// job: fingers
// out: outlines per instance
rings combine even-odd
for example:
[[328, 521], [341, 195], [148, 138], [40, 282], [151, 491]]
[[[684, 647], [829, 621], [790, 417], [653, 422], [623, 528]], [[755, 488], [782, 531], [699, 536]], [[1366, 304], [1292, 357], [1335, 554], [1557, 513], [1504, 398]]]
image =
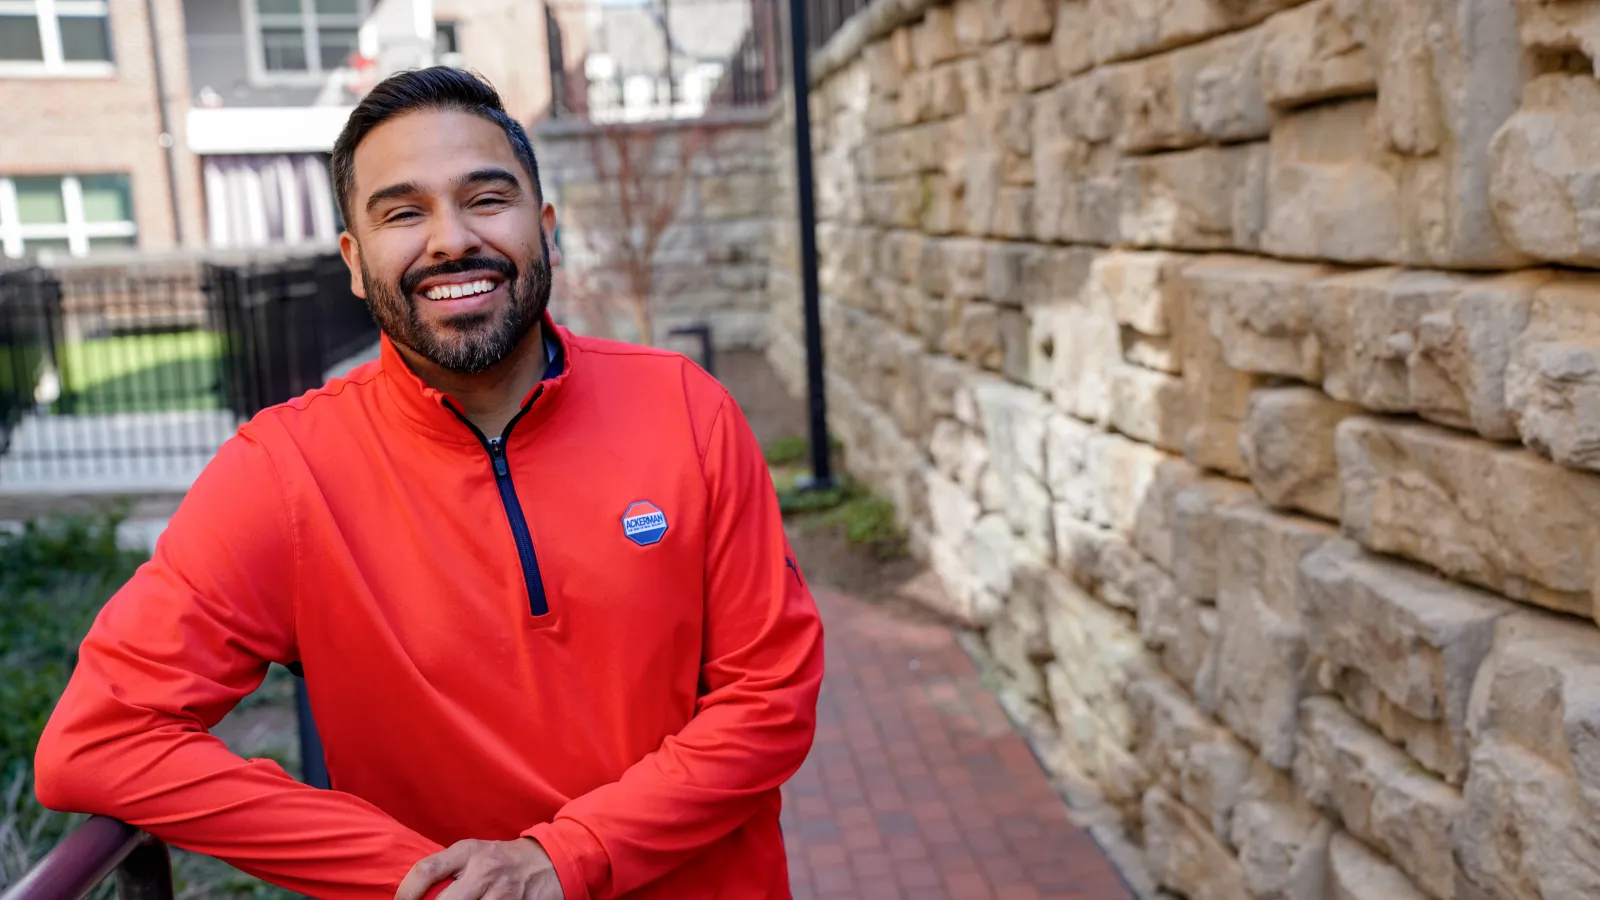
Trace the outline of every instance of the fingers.
[[532, 900], [524, 896], [530, 872], [524, 871], [527, 863], [512, 848], [513, 842], [477, 842], [470, 856], [455, 872], [455, 881], [438, 895], [437, 900]]
[[402, 881], [395, 896], [395, 900], [421, 900], [434, 885], [441, 881], [459, 874], [472, 857], [477, 841], [463, 841], [417, 862]]

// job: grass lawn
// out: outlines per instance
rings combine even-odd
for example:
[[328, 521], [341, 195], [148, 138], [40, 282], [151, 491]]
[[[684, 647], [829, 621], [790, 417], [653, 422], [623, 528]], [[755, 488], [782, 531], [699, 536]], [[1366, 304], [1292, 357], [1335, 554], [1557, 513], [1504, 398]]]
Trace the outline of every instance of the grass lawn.
[[[40, 733], [75, 666], [78, 645], [107, 599], [129, 578], [145, 556], [115, 547], [115, 518], [104, 520], [72, 520], [32, 525], [21, 535], [0, 534], [0, 708], [6, 712], [0, 719], [0, 892], [10, 886], [85, 817], [59, 814], [40, 807], [33, 795], [32, 762]], [[223, 898], [227, 900], [290, 900], [298, 896], [258, 881], [217, 860], [174, 850], [175, 885], [179, 898]], [[275, 666], [265, 685], [239, 705], [231, 719], [258, 718], [263, 707], [293, 705], [292, 675]], [[258, 747], [232, 746], [245, 756], [286, 756], [282, 749], [295, 741], [290, 717], [290, 733], [251, 734]], [[98, 899], [112, 896], [113, 881], [108, 879], [94, 895]]]
[[72, 407], [58, 411], [86, 414], [198, 410], [219, 408], [221, 399], [216, 387], [224, 351], [223, 335], [214, 332], [192, 331], [99, 338], [63, 345], [62, 399], [72, 394]]

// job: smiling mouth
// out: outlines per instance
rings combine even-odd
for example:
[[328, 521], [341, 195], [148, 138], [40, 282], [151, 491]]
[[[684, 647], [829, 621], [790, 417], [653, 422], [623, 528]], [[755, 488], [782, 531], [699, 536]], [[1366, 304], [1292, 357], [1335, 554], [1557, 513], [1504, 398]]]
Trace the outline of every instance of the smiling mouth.
[[474, 281], [456, 284], [438, 285], [419, 292], [422, 296], [434, 301], [466, 298], [492, 291], [501, 283], [487, 278]]

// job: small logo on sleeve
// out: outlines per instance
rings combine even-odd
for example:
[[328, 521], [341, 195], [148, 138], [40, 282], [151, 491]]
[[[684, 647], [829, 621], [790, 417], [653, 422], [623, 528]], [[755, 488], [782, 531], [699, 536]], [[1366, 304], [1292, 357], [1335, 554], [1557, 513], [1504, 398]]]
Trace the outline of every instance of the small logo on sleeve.
[[628, 506], [622, 518], [624, 536], [637, 545], [645, 546], [657, 543], [662, 539], [668, 528], [668, 524], [665, 514], [659, 507], [648, 501], [636, 501]]

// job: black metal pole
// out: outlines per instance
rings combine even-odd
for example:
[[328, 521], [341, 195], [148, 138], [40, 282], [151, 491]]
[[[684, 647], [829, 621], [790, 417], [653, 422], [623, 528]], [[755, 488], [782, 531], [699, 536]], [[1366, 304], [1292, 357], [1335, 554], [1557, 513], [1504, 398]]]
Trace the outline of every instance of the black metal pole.
[[800, 262], [805, 322], [812, 475], [797, 486], [825, 491], [833, 486], [827, 429], [822, 330], [818, 277], [818, 257], [816, 245], [813, 166], [809, 114], [809, 89], [808, 50], [805, 0], [789, 0], [790, 24], [791, 69], [794, 101], [796, 170], [800, 249]]

